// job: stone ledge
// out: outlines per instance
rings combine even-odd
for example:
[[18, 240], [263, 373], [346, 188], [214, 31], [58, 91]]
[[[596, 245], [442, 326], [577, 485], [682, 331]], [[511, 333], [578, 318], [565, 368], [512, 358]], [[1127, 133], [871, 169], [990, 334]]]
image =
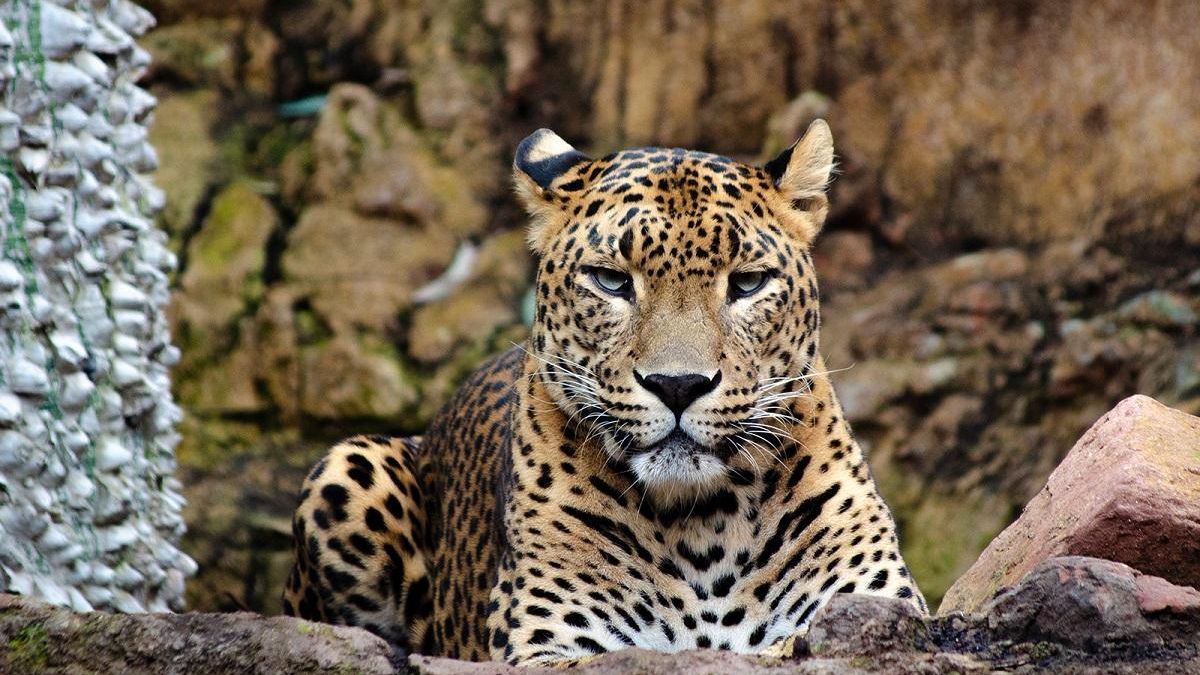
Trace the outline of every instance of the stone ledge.
[[131, 675], [157, 673], [200, 675], [223, 673], [255, 673], [290, 674], [325, 672], [334, 673], [351, 672], [369, 675], [395, 672], [390, 648], [383, 640], [357, 628], [331, 626], [287, 617], [265, 617], [250, 613], [212, 614], [199, 613], [118, 615], [92, 612], [78, 613], [10, 595], [0, 595], [0, 673], [122, 673]]
[[[807, 639], [799, 641], [792, 659], [777, 661], [706, 650], [665, 654], [633, 649], [601, 656], [577, 671], [594, 675], [610, 673], [748, 675], [763, 673], [969, 673], [993, 671], [1071, 673], [1161, 673], [1200, 672], [1200, 592], [1147, 575], [1119, 563], [1084, 557], [1063, 557], [1044, 562], [1019, 583], [998, 593], [979, 613], [923, 617], [902, 601], [861, 595], [839, 595], [817, 613]], [[57, 673], [97, 672], [198, 674], [232, 672], [275, 673], [338, 672], [396, 673], [388, 645], [360, 629], [328, 626], [286, 617], [263, 617], [252, 614], [79, 614], [7, 595], [0, 598], [0, 672]], [[488, 675], [547, 672], [536, 669], [517, 669], [495, 663], [474, 663], [413, 655], [408, 670], [427, 675]]]

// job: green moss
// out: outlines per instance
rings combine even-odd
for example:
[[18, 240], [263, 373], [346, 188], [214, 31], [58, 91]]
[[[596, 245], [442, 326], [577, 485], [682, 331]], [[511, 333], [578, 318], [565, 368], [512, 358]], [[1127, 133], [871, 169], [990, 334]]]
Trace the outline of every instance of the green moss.
[[1030, 645], [1028, 653], [1033, 658], [1039, 661], [1044, 661], [1054, 657], [1062, 653], [1062, 647], [1053, 643], [1040, 642]]
[[[395, 366], [395, 372], [403, 389], [412, 393], [411, 398], [405, 400], [399, 412], [389, 417], [389, 421], [406, 429], [420, 430], [427, 424], [428, 418], [419, 417], [418, 413], [424, 379], [413, 365], [401, 356], [394, 344], [374, 335], [367, 334], [359, 337], [357, 341], [363, 354], [380, 359], [384, 362]], [[378, 401], [374, 391], [368, 389], [363, 392], [367, 409], [377, 409], [377, 406], [387, 407], [387, 402]]]
[[442, 218], [446, 225], [456, 233], [464, 236], [478, 233], [486, 224], [487, 214], [477, 201], [457, 171], [444, 168], [432, 168], [432, 158], [426, 163], [430, 168], [425, 172], [428, 187], [442, 209]]
[[24, 627], [13, 636], [8, 642], [9, 660], [17, 672], [32, 672], [43, 669], [47, 666], [49, 653], [49, 634], [41, 623], [34, 623]]
[[248, 170], [267, 176], [274, 173], [288, 155], [297, 150], [312, 155], [311, 131], [305, 122], [292, 122], [271, 127], [254, 143], [254, 147], [246, 158]]
[[849, 665], [853, 668], [864, 670], [872, 670], [874, 663], [872, 659], [865, 656], [855, 656], [850, 658]]
[[345, 110], [338, 109], [334, 113], [337, 117], [337, 122], [350, 146], [350, 159], [353, 170], [356, 174], [361, 168], [362, 157], [366, 149], [367, 139], [363, 138], [358, 132], [350, 121], [349, 116]]
[[954, 582], [976, 559], [979, 554], [999, 531], [1007, 524], [1007, 510], [987, 500], [971, 495], [946, 495], [930, 492], [907, 515], [906, 521], [914, 525], [903, 532], [901, 540], [904, 557], [931, 607], [937, 607], [945, 593]]
[[295, 310], [294, 320], [298, 344], [302, 346], [317, 346], [327, 343], [333, 336], [332, 330], [324, 320], [306, 303], [299, 303]]
[[244, 233], [238, 226], [240, 219], [248, 214], [258, 214], [263, 208], [263, 199], [246, 182], [238, 182], [229, 186], [214, 200], [211, 211], [204, 227], [204, 232], [209, 236], [199, 237], [194, 252], [198, 259], [211, 266], [220, 266], [242, 251], [246, 244]]
[[253, 131], [246, 123], [229, 125], [217, 138], [217, 174], [221, 183], [229, 182], [245, 176], [249, 173], [250, 157], [249, 149], [250, 140], [253, 136]]
[[213, 470], [228, 463], [234, 459], [262, 452], [267, 443], [263, 433], [256, 424], [226, 420], [216, 416], [202, 416], [187, 414], [180, 426], [182, 438], [176, 452], [177, 459], [181, 467], [190, 469]]

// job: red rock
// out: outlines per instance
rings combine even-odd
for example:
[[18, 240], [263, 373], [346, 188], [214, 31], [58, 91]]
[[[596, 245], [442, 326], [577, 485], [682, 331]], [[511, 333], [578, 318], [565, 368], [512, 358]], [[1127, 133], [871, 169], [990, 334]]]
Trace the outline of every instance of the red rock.
[[[976, 611], [1000, 588], [1020, 580], [1042, 561], [1054, 556], [1090, 556], [1117, 561], [1182, 586], [1200, 586], [1200, 419], [1167, 407], [1148, 397], [1139, 395], [1127, 398], [1104, 416], [1081, 438], [1016, 521], [995, 538], [971, 568], [948, 590], [939, 611]], [[1164, 602], [1156, 599], [1153, 586], [1146, 587], [1148, 605]]]
[[1150, 614], [1164, 612], [1179, 614], [1191, 612], [1200, 614], [1200, 592], [1193, 588], [1177, 586], [1159, 577], [1143, 575], [1136, 579], [1137, 588], [1136, 597], [1139, 607], [1143, 613]]

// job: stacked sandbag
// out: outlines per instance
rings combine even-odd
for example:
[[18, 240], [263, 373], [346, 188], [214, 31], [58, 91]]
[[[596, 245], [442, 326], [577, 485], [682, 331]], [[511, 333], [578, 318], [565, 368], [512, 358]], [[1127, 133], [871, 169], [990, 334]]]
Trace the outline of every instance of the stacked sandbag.
[[93, 609], [133, 612], [181, 609], [184, 579], [195, 571], [195, 563], [176, 547], [184, 530], [180, 485], [173, 476], [180, 410], [172, 401], [167, 370], [180, 356], [170, 339], [163, 311], [168, 299], [168, 275], [176, 263], [152, 217], [163, 205], [163, 194], [146, 176], [157, 167], [157, 157], [146, 139], [156, 99], [135, 84], [150, 58], [133, 40], [155, 24], [152, 15], [128, 0], [11, 0], [0, 5], [0, 473], [0, 588], [81, 611]]

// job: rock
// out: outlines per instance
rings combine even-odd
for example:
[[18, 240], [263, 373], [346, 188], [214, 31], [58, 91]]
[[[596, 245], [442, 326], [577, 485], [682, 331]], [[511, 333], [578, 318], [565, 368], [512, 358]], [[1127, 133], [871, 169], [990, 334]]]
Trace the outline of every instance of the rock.
[[816, 119], [830, 117], [832, 110], [832, 99], [817, 91], [811, 90], [803, 93], [772, 114], [767, 120], [765, 137], [760, 155], [766, 161], [772, 159], [800, 138], [811, 123]]
[[837, 594], [815, 614], [805, 639], [809, 653], [822, 657], [852, 657], [891, 651], [913, 651], [919, 649], [928, 638], [924, 618], [910, 603], [897, 599], [857, 595]]
[[835, 380], [837, 392], [848, 420], [852, 422], [866, 421], [872, 419], [885, 405], [904, 394], [908, 385], [913, 379], [915, 369], [910, 363], [900, 362], [873, 361], [866, 363], [858, 364], [838, 374]]
[[[1185, 230], [1177, 214], [1193, 213], [1195, 179], [1200, 175], [1200, 150], [1188, 141], [1200, 134], [1200, 112], [1189, 103], [1200, 97], [1200, 48], [1187, 28], [1200, 20], [1198, 7], [1183, 4], [1129, 18], [1120, 0], [1091, 3], [1030, 2], [1018, 13], [999, 6], [976, 6], [962, 13], [943, 3], [924, 1], [900, 7], [870, 2], [750, 1], [732, 7], [667, 0], [613, 8], [580, 0], [545, 7], [532, 0], [506, 0], [494, 11], [508, 54], [520, 54], [507, 75], [511, 96], [534, 110], [528, 117], [553, 120], [559, 134], [585, 136], [603, 148], [642, 144], [700, 146], [728, 153], [752, 154], [776, 147], [775, 131], [806, 91], [829, 96], [837, 113], [831, 116], [840, 157], [878, 202], [913, 224], [905, 237], [917, 246], [976, 238], [992, 245], [1101, 236], [1107, 220], [1136, 241], [1145, 241], [1143, 228], [1178, 240]], [[1162, 97], [1162, 82], [1187, 82], [1183, 89]], [[1038, 70], [1051, 56], [1059, 62], [1085, 65]], [[1149, 157], [1171, 156], [1170, 166], [1158, 170]], [[897, 34], [937, 36], [914, 45]], [[772, 140], [764, 145], [762, 131], [770, 119]], [[763, 44], [786, 44], [789, 48], [763, 52]], [[1160, 100], [1150, 111], [1134, 101]], [[572, 53], [566, 64], [555, 55]]]
[[817, 241], [814, 258], [823, 288], [836, 288], [861, 286], [865, 280], [866, 275], [875, 260], [874, 253], [869, 235], [861, 232], [831, 232], [821, 236]]
[[148, 10], [163, 24], [175, 23], [188, 18], [227, 17], [252, 17], [261, 13], [265, 4], [265, 0], [230, 0], [216, 4], [199, 4], [185, 0], [148, 0], [140, 3]]
[[[155, 580], [167, 575], [162, 566], [143, 562], [146, 550], [172, 549], [184, 525], [173, 503], [179, 485], [169, 480], [175, 434], [167, 367], [149, 356], [170, 349], [165, 316], [171, 261], [161, 253], [165, 236], [150, 221], [162, 203], [161, 193], [146, 174], [157, 166], [157, 156], [145, 139], [156, 98], [135, 84], [144, 71], [146, 55], [133, 41], [153, 24], [153, 18], [132, 0], [111, 0], [91, 7], [72, 2], [0, 3], [0, 80], [0, 148], [7, 171], [0, 181], [0, 225], [5, 241], [0, 272], [2, 318], [7, 340], [0, 350], [0, 370], [5, 384], [0, 395], [0, 464], [4, 465], [0, 520], [0, 590], [14, 590], [79, 610], [117, 610], [178, 605], [182, 589], [164, 587]], [[128, 558], [146, 582], [119, 594], [88, 584], [90, 567]], [[0, 671], [26, 672], [38, 663], [0, 664]], [[174, 571], [183, 573], [187, 566], [172, 561]]]
[[[1028, 576], [990, 601], [978, 614], [929, 617], [919, 615], [906, 603], [886, 597], [838, 594], [814, 614], [807, 636], [795, 641], [795, 653], [782, 660], [742, 656], [726, 652], [699, 650], [668, 655], [635, 648], [598, 656], [577, 669], [585, 673], [849, 673], [938, 674], [1008, 672], [1031, 673], [1115, 673], [1126, 674], [1191, 672], [1200, 665], [1200, 593], [1142, 574], [1122, 564], [1090, 558], [1066, 557], [1045, 561]], [[516, 674], [529, 671], [496, 664], [478, 664], [413, 655], [409, 664], [422, 675]]]
[[37, 397], [45, 395], [50, 386], [47, 374], [44, 369], [26, 358], [17, 357], [10, 359], [8, 364], [9, 368], [7, 375], [9, 386], [15, 393], [26, 396]]
[[366, 87], [346, 84], [337, 86], [331, 91], [313, 137], [314, 164], [311, 187], [316, 197], [335, 202], [345, 200], [348, 185], [354, 186], [349, 195], [353, 208], [363, 216], [392, 219], [417, 225], [425, 229], [448, 229], [461, 237], [478, 233], [485, 224], [486, 214], [473, 187], [477, 178], [447, 165], [401, 116], [394, 106], [381, 100]]
[[843, 288], [822, 299], [822, 350], [857, 437], [870, 451], [872, 470], [900, 523], [903, 551], [927, 597], [936, 605], [944, 591], [969, 568], [986, 545], [1036, 493], [1066, 453], [1088, 427], [1123, 398], [1140, 391], [1195, 415], [1200, 409], [1193, 327], [1167, 327], [1119, 318], [1114, 310], [1124, 300], [1158, 289], [1194, 303], [1196, 295], [1185, 283], [1192, 266], [1181, 253], [1140, 278], [1132, 269], [1137, 257], [1117, 256], [1112, 249], [1083, 241], [1052, 245], [1041, 252], [988, 248], [940, 263], [887, 273], [863, 289]]
[[330, 204], [307, 208], [290, 234], [283, 260], [283, 270], [296, 295], [308, 298], [317, 315], [337, 334], [350, 334], [356, 329], [366, 328], [378, 335], [393, 325], [399, 312], [407, 306], [414, 290], [440, 273], [452, 258], [456, 245], [453, 234], [443, 229], [420, 230], [389, 220], [364, 217], [348, 209]]
[[432, 364], [446, 361], [456, 348], [464, 344], [476, 344], [491, 337], [496, 331], [518, 323], [518, 303], [521, 292], [527, 287], [529, 263], [523, 232], [516, 230], [490, 238], [473, 259], [472, 269], [466, 273], [467, 278], [463, 285], [451, 291], [448, 296], [418, 309], [414, 314], [408, 337], [408, 353], [421, 363]]
[[266, 242], [279, 221], [272, 205], [247, 182], [238, 182], [228, 186], [214, 198], [209, 216], [189, 243], [187, 265], [180, 273], [180, 291], [177, 297], [179, 318], [203, 330], [227, 326], [238, 316], [246, 303], [256, 301], [263, 291], [261, 275], [266, 255]]
[[78, 668], [102, 672], [142, 673], [185, 672], [198, 674], [231, 672], [278, 673], [302, 673], [346, 670], [366, 674], [394, 674], [391, 650], [384, 641], [360, 629], [323, 625], [285, 617], [266, 618], [250, 614], [151, 614], [120, 616], [90, 612], [75, 613], [7, 595], [0, 595], [0, 638], [8, 647], [0, 653], [0, 670], [7, 672], [78, 672]]
[[98, 440], [97, 444], [95, 461], [97, 471], [111, 471], [123, 467], [133, 460], [133, 453], [122, 445], [119, 440], [111, 437], [107, 437]]
[[1200, 593], [1192, 588], [1174, 585], [1161, 578], [1142, 574], [1124, 564], [1084, 557], [1060, 557], [1043, 561], [1015, 586], [1004, 590], [982, 606], [981, 612], [996, 637], [1018, 641], [1045, 641], [1090, 653], [1097, 653], [1113, 646], [1132, 646], [1146, 651], [1180, 640], [1193, 640], [1199, 635], [1196, 624], [1181, 628], [1174, 619], [1184, 617], [1200, 620]]
[[1160, 612], [1175, 614], [1195, 613], [1200, 610], [1200, 591], [1194, 588], [1174, 585], [1162, 578], [1146, 575], [1138, 575], [1137, 580], [1136, 596], [1139, 607], [1144, 613], [1153, 614]]
[[208, 411], [250, 412], [261, 409], [264, 404], [255, 388], [254, 379], [259, 370], [254, 362], [253, 342], [249, 349], [233, 343], [239, 333], [252, 328], [252, 319], [248, 315], [265, 293], [263, 277], [267, 254], [267, 242], [278, 224], [278, 217], [272, 205], [247, 182], [239, 181], [228, 186], [214, 198], [208, 217], [189, 243], [185, 266], [180, 275], [179, 288], [170, 309], [174, 331], [184, 349], [180, 365], [176, 370], [177, 387], [183, 402]]
[[[229, 327], [239, 333], [239, 343], [228, 353], [219, 355], [204, 363], [186, 377], [178, 377], [176, 387], [181, 402], [185, 403], [190, 411], [200, 414], [253, 414], [267, 410], [268, 402], [258, 388], [258, 383], [270, 375], [268, 365], [259, 361], [261, 342], [255, 332], [254, 318], [248, 317]], [[289, 395], [296, 396], [294, 389]]]
[[19, 397], [8, 391], [0, 391], [0, 426], [6, 427], [10, 427], [19, 420], [22, 413], [22, 405]]
[[1090, 555], [1114, 560], [1180, 584], [1200, 587], [1200, 419], [1163, 406], [1147, 396], [1128, 397], [1101, 419], [1077, 443], [1018, 519], [992, 542], [968, 572], [947, 593], [939, 611], [973, 610], [981, 606], [999, 587], [1021, 578], [1042, 560], [1059, 555]]
[[230, 611], [249, 606], [262, 608], [262, 613], [275, 614], [281, 612], [280, 593], [292, 563], [290, 517], [295, 505], [295, 491], [280, 486], [299, 485], [311, 466], [326, 448], [320, 442], [299, 442], [297, 432], [265, 434], [247, 424], [209, 418], [198, 420], [191, 416], [184, 425], [185, 441], [179, 451], [187, 502], [185, 511], [188, 527], [182, 546], [199, 564], [199, 573], [186, 584], [189, 607], [203, 607], [207, 611]]
[[52, 58], [62, 58], [71, 55], [84, 44], [91, 29], [88, 22], [76, 13], [57, 6], [52, 3], [41, 9], [39, 33], [42, 37], [41, 47], [45, 55]]
[[152, 63], [148, 77], [181, 82], [194, 88], [209, 87], [230, 90], [237, 86], [237, 45], [233, 38], [240, 33], [241, 22], [234, 19], [197, 19], [181, 24], [163, 26], [151, 32], [143, 42], [151, 57]]
[[0, 260], [0, 291], [10, 291], [18, 289], [23, 285], [24, 279], [21, 273], [13, 262], [8, 260]]

